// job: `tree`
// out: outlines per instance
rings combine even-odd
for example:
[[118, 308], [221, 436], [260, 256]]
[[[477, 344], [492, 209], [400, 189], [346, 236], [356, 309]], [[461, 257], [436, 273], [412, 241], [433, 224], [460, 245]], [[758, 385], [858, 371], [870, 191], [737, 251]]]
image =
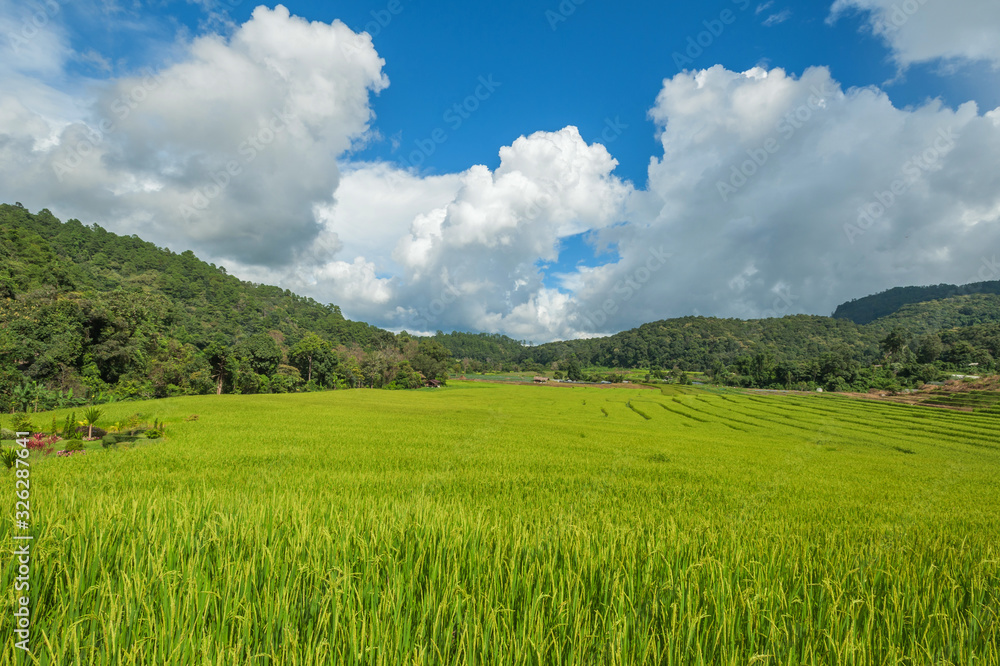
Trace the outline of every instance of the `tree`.
[[102, 410], [95, 407], [91, 407], [84, 412], [84, 422], [88, 427], [88, 439], [93, 439], [93, 428], [99, 421], [103, 413]]
[[412, 367], [427, 379], [434, 379], [445, 378], [451, 363], [451, 353], [440, 343], [432, 339], [424, 339], [419, 342], [416, 354], [411, 362]]
[[880, 341], [880, 346], [886, 353], [887, 357], [892, 357], [897, 355], [906, 345], [907, 339], [905, 331], [900, 328], [893, 328], [887, 336]]
[[582, 381], [583, 376], [579, 361], [575, 357], [570, 359], [566, 368], [566, 377], [572, 381]]
[[918, 363], [925, 364], [933, 363], [940, 357], [943, 348], [940, 336], [936, 334], [929, 334], [921, 338], [917, 345], [916, 359]]
[[330, 345], [320, 337], [314, 333], [310, 333], [293, 347], [291, 353], [293, 361], [297, 364], [305, 363], [307, 372], [306, 383], [312, 381], [312, 370], [314, 357], [330, 350]]
[[256, 333], [237, 345], [236, 355], [247, 362], [250, 370], [259, 375], [270, 376], [275, 373], [282, 360], [281, 350], [277, 342], [268, 333]]
[[205, 355], [212, 369], [212, 376], [216, 381], [216, 394], [221, 395], [223, 391], [224, 382], [232, 377], [234, 370], [234, 361], [229, 347], [216, 342], [213, 342], [205, 351]]

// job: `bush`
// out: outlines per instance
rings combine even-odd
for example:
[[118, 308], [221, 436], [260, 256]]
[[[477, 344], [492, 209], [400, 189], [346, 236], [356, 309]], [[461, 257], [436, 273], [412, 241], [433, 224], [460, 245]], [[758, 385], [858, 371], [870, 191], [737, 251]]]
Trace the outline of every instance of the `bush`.
[[18, 457], [16, 450], [17, 449], [4, 447], [0, 451], [0, 459], [6, 467], [7, 469], [11, 469], [14, 465]]
[[84, 450], [84, 445], [82, 439], [75, 439], [71, 440], [68, 440], [63, 448], [64, 451], [80, 451]]
[[54, 443], [61, 441], [61, 438], [55, 435], [47, 436], [43, 433], [36, 433], [28, 440], [27, 449], [48, 454], [52, 452]]
[[35, 428], [31, 422], [30, 417], [25, 413], [13, 414], [12, 421], [12, 429], [16, 432], [34, 432]]
[[123, 434], [106, 434], [101, 440], [102, 447], [109, 448], [116, 446], [121, 443], [129, 443], [134, 442], [139, 438], [137, 435]]
[[[109, 433], [100, 427], [93, 427], [93, 432], [92, 436], [96, 439], [101, 439]], [[88, 427], [84, 426], [80, 426], [76, 428], [76, 433], [82, 436], [88, 434]]]
[[0, 440], [16, 440], [16, 433], [13, 431], [3, 427], [0, 431]]

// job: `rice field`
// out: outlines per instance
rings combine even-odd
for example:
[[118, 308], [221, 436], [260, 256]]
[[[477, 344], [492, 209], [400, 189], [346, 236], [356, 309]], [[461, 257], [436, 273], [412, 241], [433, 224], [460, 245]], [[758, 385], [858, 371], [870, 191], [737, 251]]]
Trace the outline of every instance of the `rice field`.
[[[765, 395], [672, 386], [657, 390], [498, 385], [453, 381], [447, 388], [417, 391], [341, 391], [315, 394], [193, 397], [107, 406], [109, 422], [138, 412], [167, 421], [167, 438], [143, 445], [32, 461], [32, 632], [30, 656], [12, 648], [13, 576], [11, 520], [1, 521], [3, 664], [1000, 664], [1000, 411], [961, 412], [819, 395]], [[12, 473], [0, 480], [4, 505], [12, 514], [15, 488]]]

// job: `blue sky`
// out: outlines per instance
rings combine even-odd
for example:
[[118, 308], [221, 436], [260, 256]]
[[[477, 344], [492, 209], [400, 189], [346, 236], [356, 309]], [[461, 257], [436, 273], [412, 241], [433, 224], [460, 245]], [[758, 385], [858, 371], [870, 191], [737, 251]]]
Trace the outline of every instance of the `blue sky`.
[[[763, 64], [799, 74], [810, 66], [825, 65], [844, 86], [881, 86], [897, 106], [915, 105], [936, 97], [953, 107], [971, 99], [990, 109], [1000, 106], [1000, 76], [986, 64], [949, 71], [938, 63], [913, 66], [901, 75], [886, 44], [866, 27], [865, 14], [854, 10], [831, 24], [829, 3], [728, 0], [709, 2], [602, 2], [598, 0], [486, 3], [399, 0], [395, 2], [283, 2], [293, 14], [317, 21], [341, 20], [356, 32], [369, 31], [392, 85], [371, 101], [382, 140], [352, 155], [359, 159], [383, 159], [437, 174], [459, 171], [474, 163], [498, 166], [497, 148], [524, 134], [576, 125], [585, 140], [603, 142], [602, 133], [613, 137], [619, 175], [641, 185], [650, 155], [656, 150], [655, 127], [646, 114], [664, 79], [679, 73], [674, 54], [682, 55], [684, 68], [695, 69], [718, 64], [737, 72]], [[219, 16], [235, 25], [248, 21], [256, 4], [250, 1], [210, 0], [204, 3], [170, 1], [139, 4], [141, 9], [109, 9], [114, 3], [63, 9], [74, 18], [72, 41], [76, 49], [97, 51], [121, 74], [162, 65], [176, 36], [220, 29]], [[491, 77], [501, 85], [465, 119], [452, 109], [475, 93], [481, 77]], [[689, 39], [697, 39], [728, 10], [736, 18], [695, 57], [688, 58]], [[449, 137], [431, 151], [418, 146], [440, 127]], [[81, 63], [79, 71], [101, 76], [101, 70]]]
[[[423, 2], [286, 2], [283, 9], [236, 0], [42, 3], [35, 9], [1, 0], [0, 23], [10, 57], [0, 80], [13, 94], [6, 112], [0, 106], [0, 137], [9, 137], [0, 165], [46, 158], [58, 181], [26, 171], [0, 185], [0, 198], [140, 235], [177, 250], [190, 249], [253, 280], [277, 282], [325, 301], [343, 303], [347, 314], [391, 328], [490, 330], [536, 340], [608, 333], [656, 318], [694, 313], [747, 317], [830, 311], [839, 301], [904, 283], [975, 280], [955, 266], [989, 264], [996, 223], [991, 181], [957, 187], [968, 169], [991, 169], [992, 110], [1000, 107], [1000, 17], [995, 2], [922, 0], [641, 2], [560, 1], [495, 3]], [[243, 145], [239, 136], [207, 145], [234, 126], [255, 128], [276, 108], [293, 109], [291, 128], [223, 184], [210, 205], [190, 207]], [[850, 230], [857, 215], [947, 123], [969, 130], [919, 170], [873, 229]], [[161, 76], [127, 117], [95, 145], [94, 169], [65, 169], [67, 151], [142, 81], [145, 72]], [[724, 192], [729, 175], [772, 137], [776, 151], [732, 201]], [[790, 137], [776, 129], [783, 115], [801, 106], [818, 84], [826, 92]], [[657, 247], [674, 258], [649, 281], [635, 282]]]

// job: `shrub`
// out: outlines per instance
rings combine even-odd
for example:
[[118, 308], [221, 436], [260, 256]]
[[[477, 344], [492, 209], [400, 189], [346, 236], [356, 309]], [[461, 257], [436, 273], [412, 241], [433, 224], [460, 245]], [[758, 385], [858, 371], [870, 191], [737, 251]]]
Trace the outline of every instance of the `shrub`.
[[27, 447], [29, 450], [41, 452], [47, 454], [51, 453], [53, 449], [53, 444], [62, 440], [56, 435], [46, 435], [43, 433], [36, 433], [28, 439]]
[[0, 431], [0, 440], [16, 440], [16, 433], [13, 431], [3, 427]]
[[13, 414], [12, 421], [12, 429], [16, 432], [33, 432], [35, 429], [28, 414], [24, 413]]
[[84, 451], [84, 445], [82, 439], [74, 439], [72, 440], [68, 440], [63, 449], [63, 451]]
[[[109, 432], [101, 428], [96, 426], [92, 428], [92, 433], [91, 437], [94, 439], [102, 439]], [[88, 428], [85, 426], [80, 426], [76, 428], [76, 432], [82, 435], [88, 432]]]
[[11, 469], [15, 464], [15, 462], [18, 457], [16, 450], [13, 448], [2, 447], [4, 448], [0, 448], [0, 461], [3, 462], [7, 469]]
[[53, 428], [52, 430], [53, 434], [61, 434], [62, 437], [67, 438], [73, 438], [75, 435], [77, 426], [75, 416], [75, 411], [71, 415], [66, 416], [65, 421], [61, 430], [56, 428], [55, 419], [53, 416]]
[[111, 434], [106, 434], [101, 441], [102, 447], [107, 448], [115, 446], [118, 442], [117, 435]]

